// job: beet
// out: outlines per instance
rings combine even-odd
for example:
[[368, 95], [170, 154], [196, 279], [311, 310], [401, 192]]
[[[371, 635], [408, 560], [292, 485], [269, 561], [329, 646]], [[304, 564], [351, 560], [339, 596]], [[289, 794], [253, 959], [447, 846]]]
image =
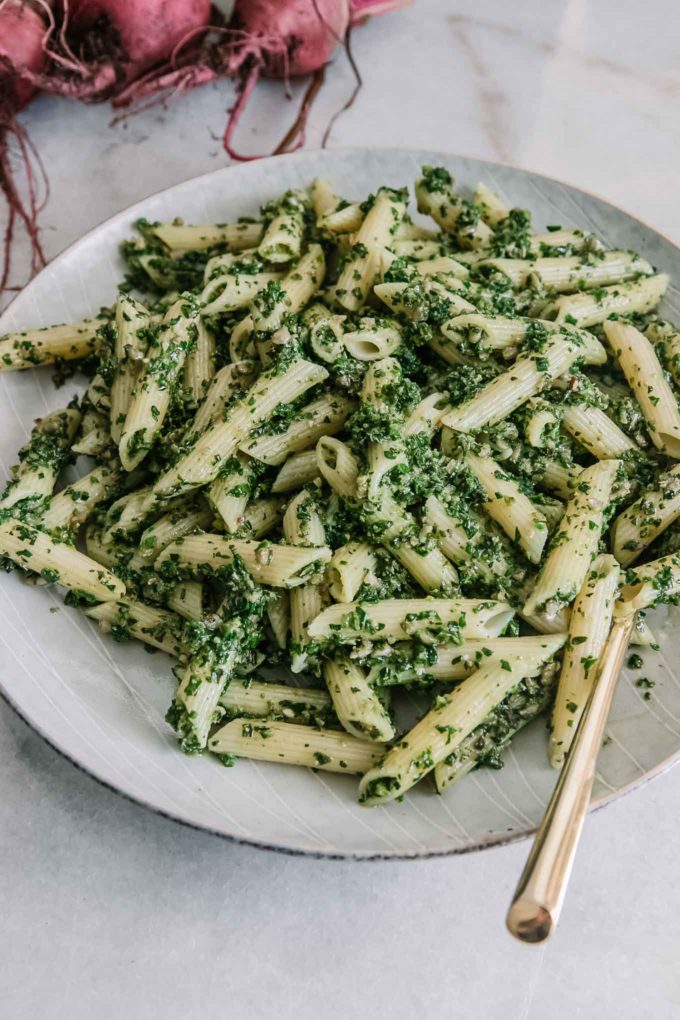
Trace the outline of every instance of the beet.
[[[2, 262], [0, 268], [0, 292], [6, 289], [11, 267], [11, 246], [18, 219], [23, 223], [31, 243], [31, 271], [33, 275], [46, 262], [39, 240], [37, 222], [39, 213], [47, 198], [47, 189], [41, 204], [37, 196], [38, 177], [43, 173], [27, 132], [16, 120], [16, 115], [33, 97], [36, 89], [17, 72], [26, 69], [36, 73], [42, 71], [45, 64], [42, 40], [47, 26], [40, 13], [32, 6], [19, 0], [7, 0], [0, 7], [0, 185], [8, 205], [8, 217], [2, 244]], [[9, 154], [10, 139], [14, 141], [26, 183], [27, 199], [23, 198], [17, 186]]]
[[211, 0], [58, 0], [58, 23], [53, 23], [44, 42], [50, 65], [45, 73], [36, 73], [27, 69], [22, 73], [25, 80], [45, 92], [72, 97], [87, 102], [99, 102], [110, 98], [153, 66], [170, 58], [174, 51], [191, 39], [197, 41], [209, 27], [211, 18]]

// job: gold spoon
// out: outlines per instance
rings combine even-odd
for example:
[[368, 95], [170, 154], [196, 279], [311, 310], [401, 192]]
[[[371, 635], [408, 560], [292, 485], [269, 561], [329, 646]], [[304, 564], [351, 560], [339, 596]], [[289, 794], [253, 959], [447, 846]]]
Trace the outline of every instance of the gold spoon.
[[602, 656], [598, 674], [547, 809], [537, 833], [506, 918], [506, 925], [511, 934], [523, 942], [540, 943], [549, 938], [557, 925], [583, 824], [589, 805], [598, 756], [603, 741], [604, 731], [622, 662], [635, 625], [636, 613], [632, 612], [615, 620]]

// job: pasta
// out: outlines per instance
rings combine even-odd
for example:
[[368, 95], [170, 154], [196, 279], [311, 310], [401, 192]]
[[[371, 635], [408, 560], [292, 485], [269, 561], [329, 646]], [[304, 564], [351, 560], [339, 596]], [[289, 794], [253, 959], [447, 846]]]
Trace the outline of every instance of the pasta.
[[603, 555], [595, 558], [573, 605], [567, 642], [551, 720], [550, 757], [551, 763], [558, 768], [562, 765], [570, 747], [596, 676], [596, 668], [610, 629], [619, 579], [619, 567], [613, 556]]
[[[669, 280], [635, 252], [607, 248], [594, 234], [568, 225], [544, 230], [483, 183], [467, 198], [444, 167], [424, 167], [414, 186], [420, 223], [409, 218], [407, 187], [379, 187], [374, 195], [342, 195], [325, 179], [273, 198], [251, 217], [229, 224], [146, 223], [123, 249], [129, 271], [114, 306], [86, 320], [0, 336], [0, 370], [9, 371], [71, 360], [91, 377], [83, 395], [34, 423], [0, 496], [0, 559], [33, 583], [67, 588], [66, 600], [117, 641], [138, 641], [171, 656], [177, 683], [166, 717], [185, 753], [210, 753], [227, 765], [242, 757], [358, 775], [360, 804], [388, 804], [430, 774], [440, 794], [477, 767], [498, 766], [514, 734], [542, 713], [551, 713], [547, 760], [561, 767], [595, 679], [613, 619], [680, 599], [680, 411], [680, 329], [657, 312]], [[640, 617], [633, 638], [641, 647], [654, 643], [654, 634]], [[411, 708], [415, 696], [424, 699], [419, 721]]]

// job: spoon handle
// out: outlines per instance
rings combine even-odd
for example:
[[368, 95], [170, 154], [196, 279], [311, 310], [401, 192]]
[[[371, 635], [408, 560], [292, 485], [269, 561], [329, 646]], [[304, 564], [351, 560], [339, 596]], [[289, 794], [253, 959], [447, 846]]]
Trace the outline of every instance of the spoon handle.
[[545, 941], [552, 933], [558, 921], [577, 847], [590, 799], [597, 761], [618, 676], [634, 625], [635, 613], [615, 621], [602, 656], [602, 664], [582, 717], [514, 895], [506, 920], [507, 928], [513, 936], [524, 942], [537, 943]]

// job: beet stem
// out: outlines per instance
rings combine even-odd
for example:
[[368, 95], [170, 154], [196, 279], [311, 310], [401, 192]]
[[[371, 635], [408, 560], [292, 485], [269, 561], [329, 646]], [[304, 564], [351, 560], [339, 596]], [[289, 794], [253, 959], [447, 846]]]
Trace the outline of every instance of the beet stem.
[[363, 80], [351, 48], [351, 37], [352, 29], [350, 24], [347, 29], [343, 43], [344, 49], [355, 78], [355, 85], [351, 95], [344, 105], [333, 114], [324, 132], [321, 143], [321, 148], [326, 148], [332, 131], [336, 122], [342, 114], [346, 112], [353, 106], [356, 99], [363, 86]]
[[[315, 71], [304, 95], [297, 117], [284, 137], [272, 154], [276, 155], [294, 151], [304, 144], [306, 126], [311, 108], [318, 93], [324, 82], [326, 69], [325, 65]], [[297, 144], [291, 148], [292, 144], [297, 138]]]
[[249, 70], [240, 88], [237, 100], [230, 112], [223, 137], [223, 146], [229, 157], [240, 162], [255, 160], [262, 157], [256, 155], [241, 155], [234, 150], [231, 145], [231, 139], [240, 117], [248, 102], [253, 90], [259, 79], [262, 62], [256, 59]]
[[[45, 170], [26, 131], [11, 114], [6, 114], [0, 121], [0, 187], [7, 201], [9, 213], [3, 240], [2, 269], [0, 276], [0, 293], [9, 289], [8, 282], [11, 269], [11, 249], [17, 217], [23, 222], [31, 245], [31, 275], [35, 274], [47, 262], [39, 239], [38, 215], [47, 198], [47, 186], [45, 199], [39, 205], [36, 192], [36, 174], [32, 162], [32, 155], [36, 160], [42, 177], [46, 184]], [[10, 161], [8, 146], [8, 138], [13, 135], [16, 140], [20, 158], [26, 177], [29, 201], [25, 204], [17, 188]]]

